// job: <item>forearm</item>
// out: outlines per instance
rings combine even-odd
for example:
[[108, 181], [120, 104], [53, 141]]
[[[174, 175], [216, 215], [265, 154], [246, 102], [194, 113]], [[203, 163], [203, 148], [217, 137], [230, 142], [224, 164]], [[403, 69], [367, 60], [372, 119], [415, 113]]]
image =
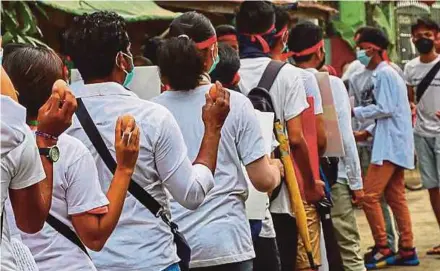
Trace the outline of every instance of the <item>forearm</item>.
[[122, 212], [123, 207], [132, 175], [132, 171], [124, 169], [117, 167], [114, 175], [109, 189], [107, 193], [107, 197], [109, 201], [108, 211], [106, 214], [99, 216], [98, 225], [95, 230], [99, 235], [99, 240], [103, 245], [108, 238], [111, 234], [116, 226], [120, 216]]
[[372, 104], [364, 107], [356, 107], [353, 109], [353, 113], [356, 118], [356, 119], [361, 120], [376, 119], [387, 118], [392, 116], [392, 112], [377, 105]]
[[218, 149], [221, 135], [221, 129], [216, 128], [210, 129], [212, 128], [205, 128], [205, 133], [203, 137], [199, 152], [193, 164], [200, 164], [204, 165], [210, 169], [213, 175], [214, 174], [216, 166]]
[[[39, 206], [38, 211], [41, 215], [40, 219], [44, 222], [46, 219], [48, 214], [51, 207], [53, 187], [53, 163], [48, 158], [44, 156], [40, 156], [42, 162], [46, 177], [44, 180], [38, 183], [39, 188], [41, 197], [36, 206]], [[54, 140], [50, 140], [36, 136], [38, 137], [36, 139], [38, 148], [45, 148], [54, 146], [57, 142]]]

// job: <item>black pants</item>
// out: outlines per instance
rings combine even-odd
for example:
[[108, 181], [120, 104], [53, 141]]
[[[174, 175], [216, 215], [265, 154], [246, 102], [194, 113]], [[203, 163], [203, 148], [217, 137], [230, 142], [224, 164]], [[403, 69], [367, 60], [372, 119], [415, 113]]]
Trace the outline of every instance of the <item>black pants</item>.
[[253, 263], [252, 259], [247, 261], [234, 263], [207, 267], [197, 268], [193, 268], [189, 270], [191, 271], [252, 271], [253, 269]]
[[275, 238], [268, 238], [258, 237], [254, 243], [254, 249], [256, 254], [256, 258], [254, 260], [254, 267], [253, 271], [281, 271], [281, 265], [279, 252], [276, 240]]
[[289, 271], [296, 270], [296, 266], [298, 243], [298, 232], [296, 223], [296, 219], [291, 216], [287, 214], [278, 214], [272, 213], [272, 217], [276, 234], [276, 239], [277, 243], [281, 261], [281, 271]]

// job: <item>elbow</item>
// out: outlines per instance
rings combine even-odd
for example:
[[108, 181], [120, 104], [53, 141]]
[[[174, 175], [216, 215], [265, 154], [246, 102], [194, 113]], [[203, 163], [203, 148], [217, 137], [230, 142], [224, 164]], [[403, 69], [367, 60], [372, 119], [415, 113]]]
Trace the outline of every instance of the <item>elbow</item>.
[[82, 240], [86, 247], [93, 251], [98, 252], [102, 250], [107, 240], [107, 238], [102, 237], [98, 235], [97, 235], [87, 240]]
[[289, 142], [290, 146], [294, 148], [299, 146], [304, 143], [304, 138], [301, 131], [301, 133], [297, 133], [292, 136], [289, 136]]
[[318, 148], [319, 156], [323, 156], [326, 150], [327, 146], [327, 140], [326, 136], [322, 137], [318, 137]]
[[254, 182], [254, 186], [256, 190], [263, 193], [270, 192], [273, 190], [280, 184], [281, 178], [279, 171], [280, 170], [273, 171], [269, 173], [271, 174], [267, 174], [267, 177], [263, 179], [258, 182]]

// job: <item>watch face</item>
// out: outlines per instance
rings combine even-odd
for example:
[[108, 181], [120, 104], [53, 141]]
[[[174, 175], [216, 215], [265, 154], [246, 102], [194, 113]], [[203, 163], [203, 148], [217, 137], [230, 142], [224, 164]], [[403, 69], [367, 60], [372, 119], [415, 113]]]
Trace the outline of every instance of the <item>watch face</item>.
[[57, 162], [59, 160], [60, 156], [59, 148], [57, 146], [53, 146], [49, 151], [49, 155], [48, 155], [53, 162]]

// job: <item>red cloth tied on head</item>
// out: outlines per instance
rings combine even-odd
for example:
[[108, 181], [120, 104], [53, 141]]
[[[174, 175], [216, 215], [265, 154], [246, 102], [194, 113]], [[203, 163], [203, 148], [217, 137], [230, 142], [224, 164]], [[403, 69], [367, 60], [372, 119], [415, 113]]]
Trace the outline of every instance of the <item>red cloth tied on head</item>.
[[370, 47], [372, 49], [379, 50], [377, 51], [382, 51], [381, 56], [384, 61], [389, 62], [390, 62], [390, 60], [387, 53], [386, 49], [384, 49], [380, 47], [375, 44], [368, 42], [362, 42], [357, 45], [361, 46]]
[[321, 41], [314, 45], [299, 52], [295, 52], [291, 51], [284, 54], [283, 55], [286, 59], [292, 56], [298, 56], [296, 57], [309, 55], [314, 53], [320, 49], [324, 46], [324, 40], [321, 40]]
[[215, 43], [217, 42], [217, 38], [216, 35], [213, 35], [213, 36], [204, 41], [200, 42], [198, 42], [196, 43], [196, 47], [201, 50], [205, 49], [209, 47]]
[[230, 34], [228, 35], [219, 36], [218, 38], [218, 41], [221, 42], [230, 41], [237, 42], [237, 36], [233, 34]]
[[285, 32], [289, 31], [288, 30], [287, 25], [285, 26], [278, 32], [273, 36], [277, 38], [278, 38], [283, 36]]
[[262, 47], [264, 53], [268, 53], [270, 52], [270, 48], [268, 44], [264, 38], [262, 36], [270, 33], [275, 29], [275, 25], [273, 24], [266, 32], [258, 34], [250, 34], [244, 33], [241, 35], [249, 36], [252, 42], [258, 41]]

